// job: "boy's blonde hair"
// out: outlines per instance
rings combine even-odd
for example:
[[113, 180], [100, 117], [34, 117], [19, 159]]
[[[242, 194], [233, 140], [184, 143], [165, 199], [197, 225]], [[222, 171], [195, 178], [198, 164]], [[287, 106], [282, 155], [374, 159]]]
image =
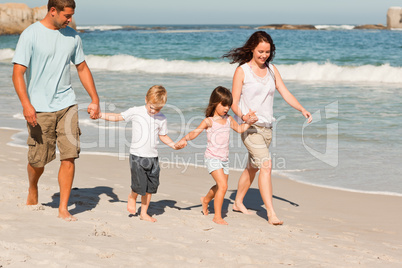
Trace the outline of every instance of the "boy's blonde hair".
[[166, 104], [167, 100], [167, 92], [166, 90], [163, 86], [159, 85], [153, 85], [148, 91], [146, 95], [146, 101], [155, 105], [159, 106], [163, 106]]

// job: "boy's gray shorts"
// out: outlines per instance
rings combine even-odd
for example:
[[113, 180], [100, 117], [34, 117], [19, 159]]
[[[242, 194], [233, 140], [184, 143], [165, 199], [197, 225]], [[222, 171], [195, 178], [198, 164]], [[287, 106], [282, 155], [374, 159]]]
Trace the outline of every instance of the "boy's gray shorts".
[[130, 154], [129, 160], [130, 164], [131, 174], [131, 187], [132, 191], [138, 194], [144, 196], [147, 192], [152, 194], [156, 193], [159, 185], [159, 180], [160, 168], [159, 164], [158, 157], [150, 157], [152, 158], [145, 157], [141, 157], [134, 155]]

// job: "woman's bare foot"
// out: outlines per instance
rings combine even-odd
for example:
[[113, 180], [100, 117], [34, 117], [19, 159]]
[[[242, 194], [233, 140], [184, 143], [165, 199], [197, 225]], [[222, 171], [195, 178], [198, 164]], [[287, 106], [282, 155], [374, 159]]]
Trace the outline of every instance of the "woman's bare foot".
[[208, 204], [210, 203], [207, 203], [203, 200], [205, 200], [205, 197], [202, 197], [200, 198], [202, 206], [202, 211], [204, 215], [208, 215]]
[[276, 215], [274, 214], [270, 215], [268, 215], [268, 223], [274, 225], [282, 225], [283, 223], [283, 221], [280, 221]]
[[221, 218], [216, 218], [218, 219], [213, 218], [213, 221], [218, 224], [224, 225], [228, 225], [228, 223], [224, 220]]
[[251, 215], [252, 213], [248, 211], [246, 207], [245, 207], [243, 203], [238, 203], [235, 201], [232, 208], [234, 212], [240, 212], [247, 215]]
[[156, 219], [152, 217], [147, 214], [143, 215], [140, 215], [140, 219], [146, 221], [152, 222], [156, 222], [157, 221]]
[[69, 222], [72, 221], [77, 221], [78, 219], [70, 214], [67, 210], [59, 210], [59, 214], [58, 217], [64, 220]]
[[127, 207], [127, 211], [131, 213], [132, 214], [136, 214], [136, 199], [133, 198], [131, 194], [131, 192], [128, 196]]

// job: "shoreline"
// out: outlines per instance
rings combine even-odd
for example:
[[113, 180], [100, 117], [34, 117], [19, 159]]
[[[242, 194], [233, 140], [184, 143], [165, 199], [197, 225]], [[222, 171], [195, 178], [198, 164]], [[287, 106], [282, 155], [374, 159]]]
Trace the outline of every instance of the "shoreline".
[[[240, 172], [230, 171], [229, 186], [223, 205], [223, 214], [229, 226], [221, 226], [212, 222], [213, 212], [206, 216], [202, 215], [199, 198], [207, 192], [213, 181], [206, 169], [189, 168], [182, 174], [179, 168], [161, 169], [161, 186], [157, 194], [153, 194], [149, 211], [159, 222], [155, 223], [144, 222], [126, 211], [127, 197], [129, 190], [129, 172], [128, 163], [111, 156], [83, 155], [76, 161], [76, 174], [69, 204], [69, 211], [78, 218], [78, 222], [66, 222], [57, 218], [58, 194], [57, 172], [59, 163], [58, 159], [48, 164], [39, 183], [39, 206], [24, 206], [27, 190], [26, 165], [26, 149], [6, 145], [16, 131], [0, 129], [0, 177], [1, 181], [0, 196], [0, 264], [4, 266], [11, 265], [22, 267], [96, 267], [127, 266], [131, 264], [171, 267], [186, 266], [220, 267], [223, 263], [231, 267], [263, 267], [279, 265], [316, 267], [354, 267], [361, 264], [365, 267], [398, 266], [402, 265], [400, 254], [402, 249], [401, 214], [402, 197], [374, 195], [341, 191], [310, 186], [273, 176], [274, 192], [274, 204], [279, 218], [285, 222], [283, 226], [272, 226], [267, 223], [265, 210], [255, 181], [245, 198], [245, 204], [253, 214], [245, 215], [231, 211]], [[137, 201], [137, 209], [141, 203]]]
[[[314, 183], [311, 183], [295, 179], [282, 173], [287, 171], [276, 170], [272, 170], [272, 176], [289, 180], [302, 184], [314, 187], [348, 192], [355, 193], [375, 195], [390, 196], [402, 197], [402, 193], [381, 191], [366, 191], [333, 186], [322, 185]], [[14, 134], [19, 134], [20, 133], [25, 131], [22, 129], [6, 127], [0, 127], [0, 131], [3, 130], [11, 130], [16, 131], [11, 137], [11, 141], [6, 144], [13, 147], [23, 148], [27, 149], [28, 147], [24, 145], [13, 143], [15, 141]], [[117, 153], [106, 152], [86, 151], [81, 151], [80, 155], [89, 155], [108, 156], [120, 158], [121, 156]], [[168, 165], [179, 166], [183, 166], [182, 163], [171, 162], [165, 161], [160, 161], [160, 162]], [[199, 165], [191, 163], [185, 163], [185, 165], [196, 168], [200, 168], [204, 169], [206, 165]], [[243, 169], [233, 168], [229, 168], [230, 171], [241, 172], [243, 171]], [[125, 158], [129, 155], [125, 155], [124, 158]], [[184, 169], [188, 169], [185, 166]], [[58, 152], [55, 153], [58, 154]]]

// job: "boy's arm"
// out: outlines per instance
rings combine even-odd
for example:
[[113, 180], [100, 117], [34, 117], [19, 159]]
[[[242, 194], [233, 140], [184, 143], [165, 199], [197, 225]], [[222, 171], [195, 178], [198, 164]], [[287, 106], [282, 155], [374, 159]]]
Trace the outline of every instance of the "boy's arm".
[[122, 115], [121, 114], [113, 113], [99, 113], [100, 117], [99, 118], [109, 121], [115, 121], [113, 122], [119, 121], [123, 121], [124, 119]]
[[229, 115], [230, 121], [230, 127], [234, 130], [239, 133], [243, 133], [245, 131], [254, 123], [259, 120], [254, 116], [250, 116], [248, 120], [244, 123], [240, 125], [230, 116]]
[[175, 144], [172, 140], [168, 135], [159, 135], [159, 138], [163, 143], [176, 150], [177, 148], [176, 149]]

